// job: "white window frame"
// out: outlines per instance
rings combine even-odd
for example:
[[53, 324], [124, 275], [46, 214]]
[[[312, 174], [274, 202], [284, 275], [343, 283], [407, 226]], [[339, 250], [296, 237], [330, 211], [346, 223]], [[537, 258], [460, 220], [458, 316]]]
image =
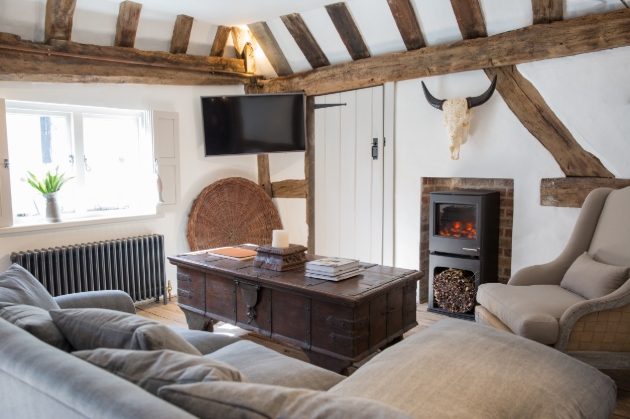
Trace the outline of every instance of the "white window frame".
[[21, 113], [56, 114], [70, 114], [71, 134], [74, 154], [74, 173], [78, 191], [85, 187], [85, 174], [83, 134], [83, 116], [95, 117], [130, 116], [139, 117], [139, 145], [141, 149], [141, 163], [144, 167], [140, 171], [146, 176], [143, 183], [152, 187], [154, 183], [154, 164], [156, 157], [154, 153], [154, 139], [153, 112], [122, 109], [43, 103], [11, 101], [0, 99], [0, 234], [13, 232], [43, 230], [73, 226], [100, 224], [105, 222], [126, 221], [140, 219], [160, 218], [164, 216], [157, 213], [155, 205], [151, 204], [137, 208], [103, 211], [87, 211], [86, 205], [81, 202], [81, 193], [75, 193], [75, 212], [72, 216], [64, 215], [64, 221], [52, 224], [41, 220], [29, 220], [25, 223], [15, 223], [13, 218], [10, 185], [10, 171], [4, 167], [4, 163], [7, 159], [10, 165], [10, 157], [8, 153], [8, 141], [6, 119], [7, 111], [15, 110]]

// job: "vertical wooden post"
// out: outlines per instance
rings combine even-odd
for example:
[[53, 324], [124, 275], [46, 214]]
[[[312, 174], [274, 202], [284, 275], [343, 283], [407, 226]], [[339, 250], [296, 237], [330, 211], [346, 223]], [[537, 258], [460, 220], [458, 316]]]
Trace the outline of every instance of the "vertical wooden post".
[[256, 64], [254, 52], [254, 48], [250, 42], [247, 42], [243, 49], [243, 56], [245, 68], [245, 73], [252, 73], [252, 74], [256, 72]]
[[45, 42], [48, 43], [51, 39], [70, 41], [71, 37], [73, 22], [73, 17], [76, 5], [76, 0], [47, 0], [46, 4], [45, 23]]
[[314, 96], [307, 96], [306, 101], [306, 142], [305, 165], [305, 177], [307, 181], [307, 204], [306, 208], [307, 212], [306, 216], [308, 227], [308, 237], [307, 241], [308, 253], [315, 254], [315, 117], [314, 108], [315, 100]]
[[271, 198], [273, 197], [272, 186], [270, 176], [269, 158], [268, 154], [257, 154], [258, 170], [258, 182], [260, 186], [262, 186], [265, 191]]
[[135, 44], [135, 40], [141, 12], [142, 6], [141, 4], [126, 0], [120, 4], [119, 12], [116, 29], [116, 33], [114, 45], [116, 46], [133, 48]]

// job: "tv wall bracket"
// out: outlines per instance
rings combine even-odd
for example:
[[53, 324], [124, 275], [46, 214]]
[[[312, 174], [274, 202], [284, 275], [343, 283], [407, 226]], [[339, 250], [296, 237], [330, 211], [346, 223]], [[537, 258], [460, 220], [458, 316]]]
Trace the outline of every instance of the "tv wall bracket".
[[318, 109], [327, 108], [333, 107], [346, 106], [346, 103], [340, 103], [338, 104], [316, 104], [314, 105], [314, 109]]

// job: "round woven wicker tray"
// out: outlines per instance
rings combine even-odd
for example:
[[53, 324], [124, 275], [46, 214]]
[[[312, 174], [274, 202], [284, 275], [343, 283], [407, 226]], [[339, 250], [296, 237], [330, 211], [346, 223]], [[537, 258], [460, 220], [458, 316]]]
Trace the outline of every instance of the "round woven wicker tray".
[[187, 236], [191, 251], [194, 251], [250, 243], [260, 245], [269, 244], [272, 240], [272, 229], [283, 229], [279, 215], [272, 201], [262, 187], [251, 181], [241, 178], [227, 178], [216, 182], [204, 189], [193, 203], [189, 217]]

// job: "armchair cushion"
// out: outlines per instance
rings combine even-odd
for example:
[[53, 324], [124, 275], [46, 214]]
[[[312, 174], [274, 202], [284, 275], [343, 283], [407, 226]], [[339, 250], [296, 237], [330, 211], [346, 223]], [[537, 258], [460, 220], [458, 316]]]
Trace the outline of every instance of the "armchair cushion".
[[113, 310], [134, 314], [136, 313], [135, 307], [132, 299], [127, 293], [117, 290], [103, 290], [101, 291], [95, 291], [81, 292], [73, 294], [68, 294], [53, 298], [61, 309], [81, 308], [97, 308]]
[[515, 286], [496, 283], [480, 285], [477, 295], [477, 301], [506, 325], [516, 334], [544, 344], [552, 344], [556, 342], [559, 328], [558, 321], [566, 310], [574, 304], [584, 301], [584, 298], [557, 285], [545, 285]]
[[593, 259], [606, 264], [617, 266], [630, 266], [630, 223], [628, 223], [628, 215], [630, 207], [630, 186], [626, 188], [610, 192], [607, 198], [598, 220], [597, 225], [588, 252]]
[[59, 307], [53, 298], [39, 281], [28, 271], [19, 265], [13, 264], [9, 269], [0, 275], [0, 302], [30, 305], [47, 310], [58, 309]]
[[80, 350], [88, 350], [102, 348], [156, 350], [168, 349], [200, 356], [201, 354], [197, 349], [166, 326], [155, 321], [131, 314], [111, 310], [87, 308], [89, 309], [80, 309], [51, 310], [50, 314], [54, 322], [75, 349]]
[[563, 279], [560, 285], [566, 289], [582, 296], [589, 300], [605, 296], [616, 290], [628, 280], [630, 273], [630, 267], [621, 267], [600, 263], [594, 260], [586, 252], [577, 259], [568, 270]]

